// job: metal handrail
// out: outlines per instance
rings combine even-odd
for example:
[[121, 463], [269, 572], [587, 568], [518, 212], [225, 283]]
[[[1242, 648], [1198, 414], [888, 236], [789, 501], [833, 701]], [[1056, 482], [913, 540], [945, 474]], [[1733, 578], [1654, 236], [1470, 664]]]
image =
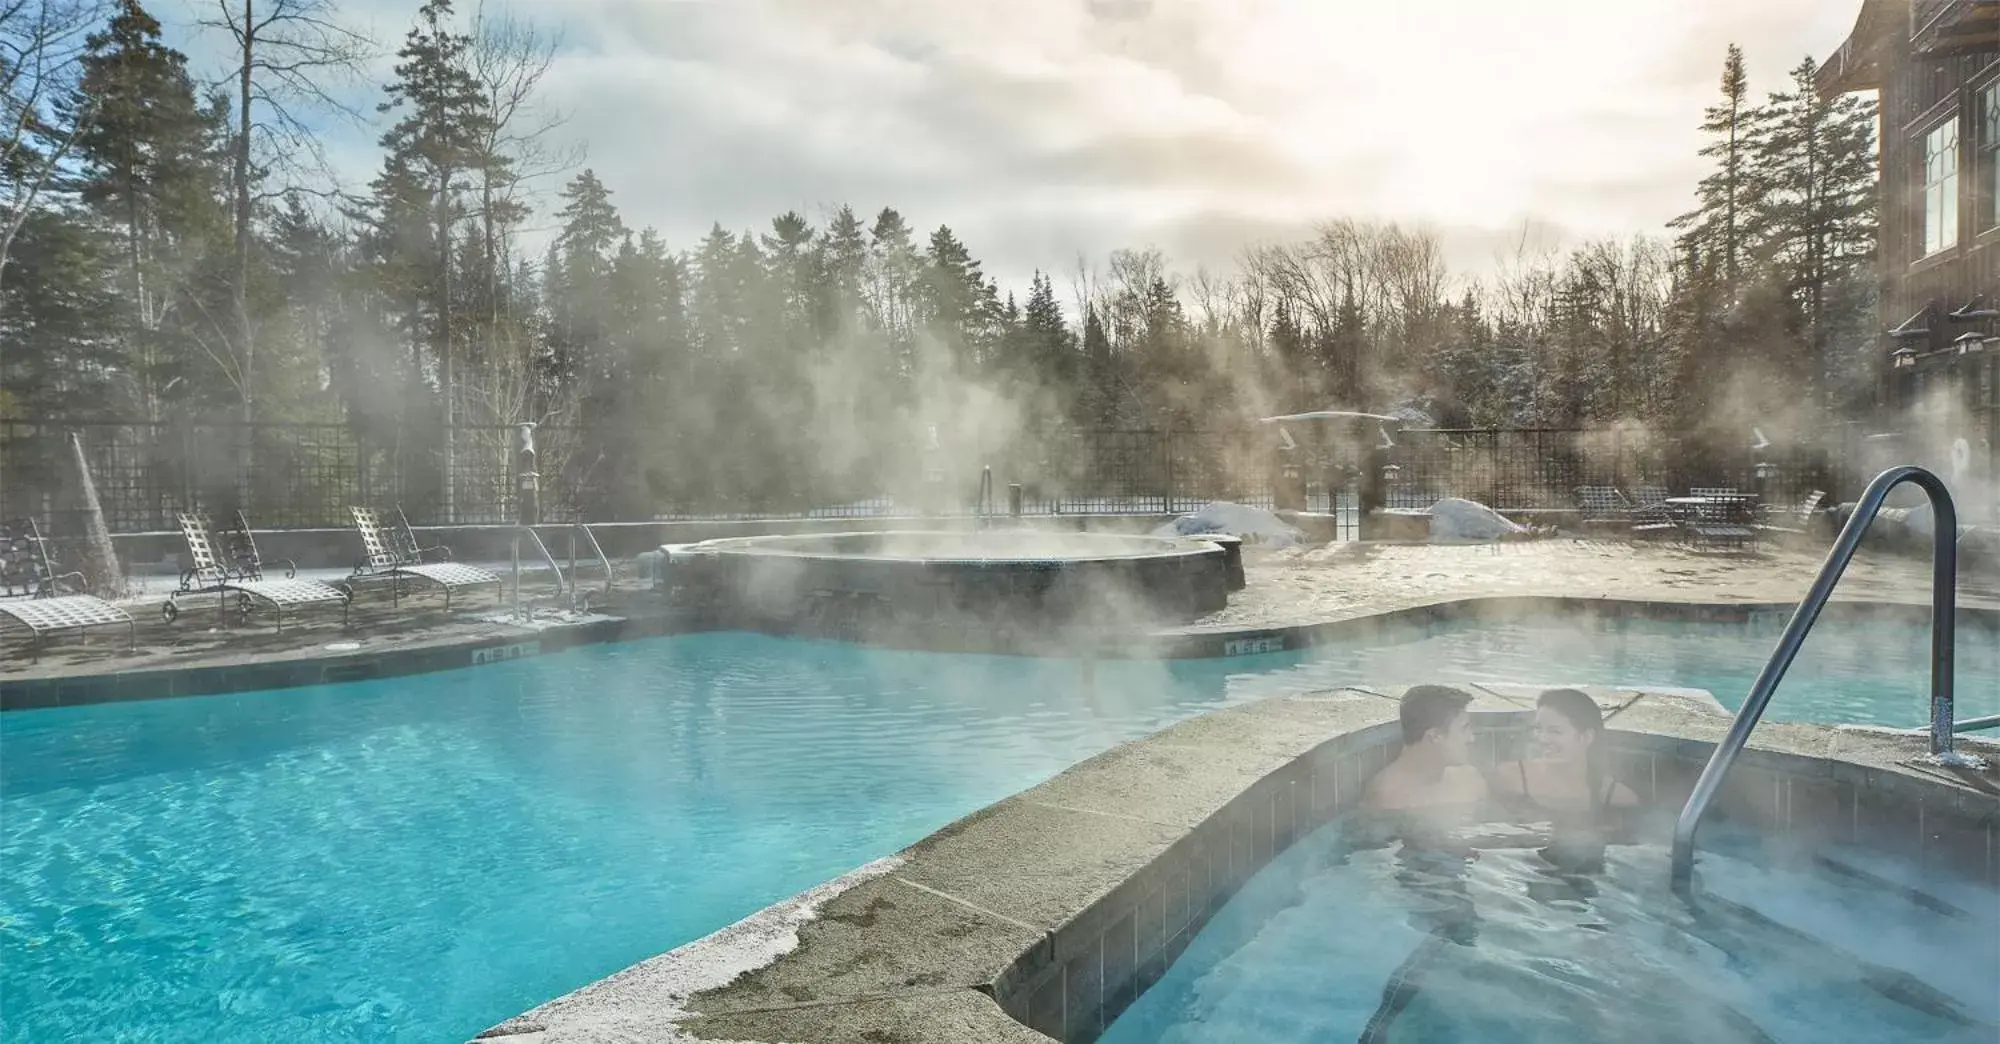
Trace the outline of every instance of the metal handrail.
[[1953, 665], [1956, 589], [1956, 512], [1950, 493], [1940, 478], [1927, 469], [1909, 465], [1888, 469], [1871, 481], [1825, 559], [1815, 581], [1794, 612], [1771, 657], [1760, 672], [1730, 728], [1709, 759], [1675, 825], [1671, 863], [1673, 885], [1684, 889], [1691, 879], [1694, 835], [1703, 815], [1715, 797], [1729, 768], [1734, 764], [1779, 684], [1891, 490], [1905, 483], [1914, 483], [1927, 494], [1933, 513], [1933, 559], [1930, 747], [1933, 758], [1945, 764], [1977, 768], [1980, 760], [1955, 753], [1953, 742]]
[[604, 589], [606, 596], [610, 594], [614, 584], [614, 578], [611, 564], [588, 524], [580, 522], [572, 523], [570, 538], [571, 597], [573, 608], [580, 589], [580, 574], [578, 570], [578, 546], [577, 535], [580, 530], [604, 571], [605, 581]]
[[1987, 729], [2000, 728], [2000, 714], [1955, 721], [1953, 727], [1955, 733], [1978, 731]]
[[550, 568], [556, 579], [557, 585], [557, 597], [561, 599], [568, 591], [570, 586], [557, 559], [549, 550], [536, 530], [530, 526], [518, 526], [518, 531], [532, 542]]

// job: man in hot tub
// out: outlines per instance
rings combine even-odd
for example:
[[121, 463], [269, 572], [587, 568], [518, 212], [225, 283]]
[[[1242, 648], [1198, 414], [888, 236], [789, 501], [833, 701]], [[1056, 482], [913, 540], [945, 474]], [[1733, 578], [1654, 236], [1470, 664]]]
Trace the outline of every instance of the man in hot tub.
[[1403, 747], [1397, 758], [1374, 776], [1365, 789], [1363, 807], [1375, 811], [1464, 821], [1486, 801], [1489, 791], [1485, 776], [1471, 765], [1472, 731], [1468, 709], [1473, 697], [1457, 688], [1421, 684], [1408, 690], [1402, 699], [1399, 716]]

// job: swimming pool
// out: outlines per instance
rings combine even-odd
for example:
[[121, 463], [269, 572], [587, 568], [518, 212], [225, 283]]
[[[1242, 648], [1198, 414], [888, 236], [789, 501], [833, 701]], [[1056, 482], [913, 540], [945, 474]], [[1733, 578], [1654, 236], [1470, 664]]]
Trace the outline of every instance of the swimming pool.
[[[1530, 684], [1661, 685], [1708, 689], [1730, 710], [1738, 708], [1775, 646], [1786, 618], [1772, 613], [1755, 625], [1607, 619], [1591, 624], [1547, 620], [1501, 625], [1452, 621], [1364, 645], [1336, 644], [1293, 653], [1247, 657], [1230, 662], [1262, 676], [1235, 683], [1246, 692], [1263, 695], [1319, 689], [1365, 680], [1384, 685], [1421, 682], [1513, 682]], [[1920, 627], [1827, 620], [1812, 629], [1765, 714], [1766, 720], [1848, 724], [1925, 725], [1929, 715], [1929, 631]], [[1955, 646], [1956, 717], [1963, 718], [2000, 713], [2000, 640], [1993, 632], [1961, 626]]]
[[[1106, 748], [1197, 713], [1282, 692], [1410, 678], [1652, 683], [1712, 687], [1735, 703], [1773, 640], [1722, 625], [1636, 625], [1599, 634], [1560, 627], [1451, 626], [1367, 643], [1229, 660], [1095, 663], [897, 652], [740, 634], [708, 634], [595, 647], [468, 670], [319, 688], [5, 713], [0, 728], [0, 1039], [265, 1041], [458, 1040], [540, 1001], [698, 936], [903, 845]], [[1922, 630], [1816, 631], [1771, 716], [1917, 724], [1925, 707]], [[1961, 642], [1961, 715], [2000, 712], [2000, 649]]]
[[1336, 1039], [1375, 1044], [1512, 1044], [1559, 1039], [1649, 1044], [1699, 1040], [1723, 1044], [1870, 1044], [1888, 1040], [1975, 1044], [2000, 1036], [2000, 933], [2000, 897], [1984, 887], [1857, 850], [1797, 870], [1772, 870], [1740, 856], [1753, 847], [1715, 830], [1703, 853], [1702, 889], [1690, 903], [1668, 892], [1667, 855], [1660, 846], [1612, 846], [1600, 871], [1560, 872], [1537, 854], [1533, 842], [1484, 849], [1468, 860], [1396, 846], [1352, 849], [1345, 824], [1337, 821], [1298, 842], [1257, 874], [1201, 929], [1178, 960], [1105, 1031], [1101, 1044], [1298, 1044]]

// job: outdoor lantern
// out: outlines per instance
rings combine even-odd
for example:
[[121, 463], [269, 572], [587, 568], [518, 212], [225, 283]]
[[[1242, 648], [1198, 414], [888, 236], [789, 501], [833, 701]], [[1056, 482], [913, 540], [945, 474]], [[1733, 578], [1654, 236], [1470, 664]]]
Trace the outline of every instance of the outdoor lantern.
[[1897, 349], [1891, 353], [1894, 367], [1899, 368], [1914, 367], [1916, 352], [1913, 348], [1905, 346]]
[[1976, 332], [1967, 332], [1954, 339], [1959, 355], [1982, 350], [1986, 337]]
[[1766, 481], [1774, 477], [1778, 469], [1775, 464], [1765, 461], [1760, 461], [1755, 464], [1753, 471], [1757, 480]]

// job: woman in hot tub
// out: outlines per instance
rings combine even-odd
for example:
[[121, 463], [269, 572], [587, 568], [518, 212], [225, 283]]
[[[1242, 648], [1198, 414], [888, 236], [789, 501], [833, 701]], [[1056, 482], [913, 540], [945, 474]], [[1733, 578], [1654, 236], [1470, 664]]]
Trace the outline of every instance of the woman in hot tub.
[[1605, 764], [1603, 715], [1589, 695], [1574, 689], [1550, 689], [1540, 695], [1534, 720], [1530, 758], [1497, 764], [1490, 777], [1494, 797], [1520, 820], [1551, 823], [1553, 841], [1544, 854], [1554, 863], [1592, 863], [1601, 858], [1603, 845], [1610, 835], [1620, 832], [1628, 811], [1640, 803], [1635, 792], [1608, 774]]

